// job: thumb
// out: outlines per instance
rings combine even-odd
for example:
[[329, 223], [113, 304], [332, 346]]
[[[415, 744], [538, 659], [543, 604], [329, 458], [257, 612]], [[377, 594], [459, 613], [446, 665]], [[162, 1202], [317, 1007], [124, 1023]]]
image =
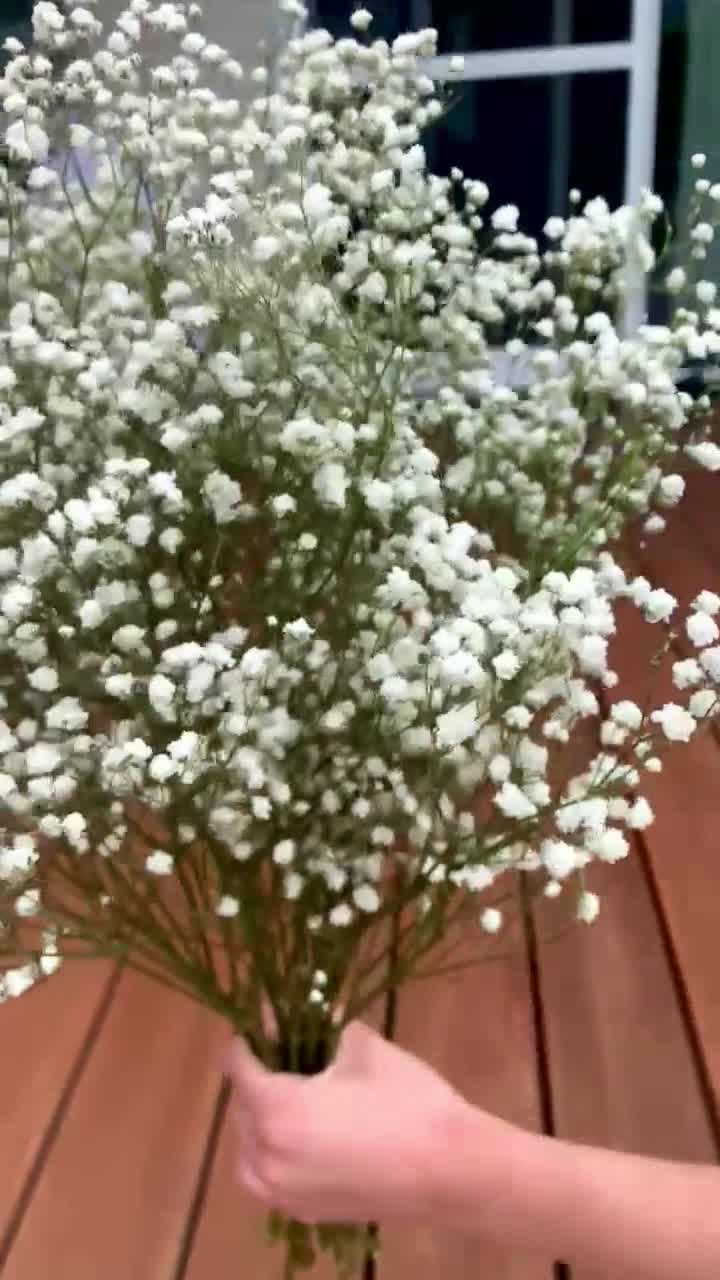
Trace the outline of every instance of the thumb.
[[379, 1062], [382, 1054], [387, 1048], [386, 1043], [380, 1035], [361, 1021], [354, 1021], [345, 1028], [341, 1036], [334, 1064], [339, 1071], [355, 1074], [371, 1072]]
[[236, 1037], [232, 1042], [226, 1060], [226, 1069], [241, 1096], [243, 1102], [248, 1103], [256, 1102], [264, 1095], [273, 1076], [254, 1054], [244, 1039]]

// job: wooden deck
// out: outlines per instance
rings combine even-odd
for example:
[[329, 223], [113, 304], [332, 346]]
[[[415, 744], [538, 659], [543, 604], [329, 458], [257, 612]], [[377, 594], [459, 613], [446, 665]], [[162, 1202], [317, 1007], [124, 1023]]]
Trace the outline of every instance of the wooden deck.
[[[659, 818], [624, 865], [593, 868], [591, 884], [602, 892], [602, 916], [593, 928], [557, 929], [559, 903], [544, 903], [529, 937], [460, 980], [410, 987], [401, 997], [398, 1021], [401, 1041], [429, 1059], [473, 1100], [522, 1125], [617, 1149], [695, 1161], [720, 1159], [720, 747], [709, 733], [673, 755], [650, 797]], [[232, 1184], [233, 1139], [226, 1118], [227, 1093], [218, 1067], [226, 1032], [214, 1017], [130, 973], [100, 966], [70, 968], [38, 992], [0, 1009], [0, 1273], [5, 1280], [46, 1280], [55, 1275], [80, 1280], [270, 1280], [280, 1274], [278, 1257], [263, 1246], [262, 1216]], [[570, 1274], [565, 1268], [421, 1228], [413, 1232], [387, 1230], [380, 1280], [546, 1280]], [[703, 585], [720, 591], [720, 521], [716, 515], [718, 478], [700, 477], [692, 484], [693, 500], [672, 518], [670, 529], [640, 552], [643, 570], [687, 602]], [[628, 690], [647, 688], [647, 659], [656, 637], [630, 617], [624, 622], [616, 660]], [[620, 1275], [573, 1270], [574, 1280], [624, 1280]], [[311, 1280], [331, 1280], [329, 1271], [318, 1266]], [[661, 690], [668, 674], [655, 673]]]

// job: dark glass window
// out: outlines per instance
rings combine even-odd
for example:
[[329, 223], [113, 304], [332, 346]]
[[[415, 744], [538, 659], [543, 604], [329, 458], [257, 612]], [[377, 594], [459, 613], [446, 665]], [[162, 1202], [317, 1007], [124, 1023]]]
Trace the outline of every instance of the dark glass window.
[[24, 44], [28, 44], [32, 35], [32, 27], [31, 18], [34, 0], [0, 0], [0, 71], [7, 60], [7, 55], [2, 48], [4, 41], [9, 37], [14, 37], [22, 40]]
[[514, 203], [520, 208], [522, 229], [537, 235], [550, 213], [566, 213], [568, 189], [578, 187], [586, 199], [601, 194], [612, 204], [622, 203], [624, 185], [628, 83], [627, 73], [621, 71], [492, 81], [468, 81], [459, 86], [459, 100], [443, 120], [424, 137], [431, 170], [444, 175], [454, 166], [489, 183], [492, 205]]
[[[373, 0], [367, 5], [376, 17], [370, 32], [390, 40], [402, 31], [433, 25], [438, 31], [440, 52], [476, 52], [567, 43], [616, 41], [630, 37], [632, 0]], [[353, 0], [315, 0], [314, 19], [338, 35], [348, 35], [350, 14], [356, 6]]]
[[0, 44], [9, 36], [16, 36], [20, 39], [26, 40], [31, 28], [31, 18], [34, 0], [3, 0], [0, 4]]
[[[601, 0], [597, 3], [592, 0], [573, 0], [571, 8], [571, 41], [577, 43], [589, 43], [627, 40], [631, 37], [632, 19], [632, 0]], [[562, 0], [555, 0], [556, 6]]]
[[686, 0], [665, 0], [661, 48], [658, 105], [656, 160], [654, 186], [669, 205], [673, 207], [677, 193], [687, 84], [688, 42]]
[[3, 0], [0, 16], [0, 29], [21, 26], [30, 21], [33, 7], [34, 0]]
[[519, 48], [551, 44], [553, 39], [553, 0], [504, 0], [491, 0], [485, 3], [478, 3], [474, 0], [450, 0], [444, 3], [434, 0], [430, 7], [429, 22], [438, 29], [439, 52], [467, 52]]
[[[414, 18], [412, 0], [370, 0], [368, 7], [373, 15], [373, 21], [370, 31], [372, 37], [392, 40], [400, 33], [415, 29], [418, 25]], [[353, 0], [315, 0], [314, 6], [311, 3], [311, 14], [315, 25], [320, 25], [326, 28], [336, 37], [343, 37], [353, 34], [350, 24], [350, 17], [354, 9], [361, 6]]]
[[[688, 65], [689, 45], [687, 25], [687, 0], [663, 0], [663, 28], [661, 41], [654, 188], [663, 197], [672, 224], [676, 224], [683, 211], [678, 206], [681, 184], [681, 162], [686, 98], [688, 86]], [[650, 318], [659, 324], [668, 319], [668, 297], [660, 287], [651, 290], [649, 301]]]

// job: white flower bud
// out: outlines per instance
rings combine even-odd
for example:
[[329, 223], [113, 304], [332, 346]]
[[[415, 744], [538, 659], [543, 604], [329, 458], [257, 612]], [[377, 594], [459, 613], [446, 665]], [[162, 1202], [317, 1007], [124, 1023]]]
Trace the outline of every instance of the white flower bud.
[[174, 867], [174, 858], [169, 853], [158, 849], [146, 857], [145, 864], [147, 871], [156, 876], [167, 876], [172, 874]]

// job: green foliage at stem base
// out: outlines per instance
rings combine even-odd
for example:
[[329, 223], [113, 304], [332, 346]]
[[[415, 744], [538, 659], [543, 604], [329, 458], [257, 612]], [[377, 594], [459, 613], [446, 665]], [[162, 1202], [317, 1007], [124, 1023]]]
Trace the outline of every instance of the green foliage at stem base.
[[377, 1232], [374, 1228], [364, 1225], [327, 1224], [309, 1225], [295, 1221], [278, 1212], [272, 1212], [267, 1222], [267, 1237], [269, 1242], [286, 1246], [284, 1280], [292, 1280], [313, 1267], [319, 1254], [328, 1254], [335, 1264], [338, 1280], [360, 1280], [368, 1258], [377, 1256], [378, 1248]]

